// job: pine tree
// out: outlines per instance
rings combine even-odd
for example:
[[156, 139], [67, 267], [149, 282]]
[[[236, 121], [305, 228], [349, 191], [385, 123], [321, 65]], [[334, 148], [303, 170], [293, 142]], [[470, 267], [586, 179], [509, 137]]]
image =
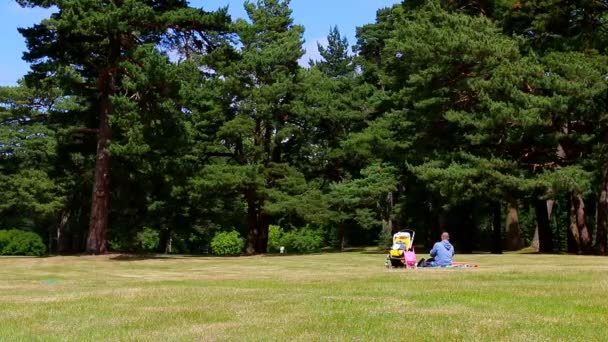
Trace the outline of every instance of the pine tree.
[[352, 58], [349, 54], [348, 50], [349, 46], [347, 38], [341, 36], [337, 26], [334, 26], [330, 31], [327, 37], [327, 47], [325, 47], [319, 43], [317, 43], [317, 47], [320, 54], [323, 59], [318, 62], [311, 62], [311, 66], [316, 66], [326, 75], [331, 78], [343, 77], [351, 75], [354, 71], [354, 66]]
[[66, 92], [66, 96], [81, 96], [89, 102], [89, 109], [76, 119], [86, 126], [83, 130], [98, 134], [89, 231], [86, 252], [97, 254], [107, 251], [106, 239], [111, 191], [111, 169], [109, 149], [113, 124], [122, 113], [117, 112], [116, 103], [120, 97], [131, 99], [137, 94], [125, 94], [125, 82], [131, 68], [139, 64], [144, 56], [137, 51], [143, 46], [159, 47], [169, 30], [176, 32], [187, 31], [199, 33], [202, 42], [206, 31], [222, 28], [226, 20], [225, 13], [210, 14], [188, 7], [186, 1], [154, 1], [132, 0], [117, 2], [98, 0], [72, 1], [23, 0], [19, 2], [24, 6], [57, 7], [57, 12], [37, 25], [19, 31], [26, 37], [28, 49], [23, 58], [30, 62], [32, 71], [27, 78], [32, 86], [44, 78], [53, 77], [61, 80], [61, 86]]
[[293, 153], [297, 116], [292, 106], [300, 87], [300, 68], [297, 61], [303, 56], [302, 43], [303, 27], [293, 23], [289, 1], [261, 0], [254, 2], [245, 2], [245, 8], [251, 22], [239, 19], [233, 28], [237, 32], [239, 48], [232, 52], [226, 51], [234, 59], [228, 62], [215, 61], [212, 73], [205, 75], [203, 80], [214, 83], [216, 88], [210, 88], [199, 82], [195, 101], [190, 101], [189, 107], [193, 110], [197, 149], [202, 157], [210, 158], [208, 163], [193, 181], [199, 191], [218, 193], [234, 201], [243, 200], [246, 208], [247, 236], [246, 253], [266, 253], [268, 230], [274, 211], [267, 209], [274, 199], [284, 199], [283, 193], [293, 196], [306, 190], [301, 173], [291, 166], [289, 154]]
[[2, 186], [0, 193], [0, 229], [20, 229], [33, 230], [45, 237], [47, 228], [54, 224], [55, 215], [65, 204], [65, 198], [60, 186], [54, 178], [54, 168], [57, 161], [57, 143], [55, 137], [56, 133], [50, 124], [51, 116], [61, 108], [61, 91], [51, 86], [45, 89], [33, 89], [26, 86], [20, 81], [17, 87], [0, 87], [0, 182]]

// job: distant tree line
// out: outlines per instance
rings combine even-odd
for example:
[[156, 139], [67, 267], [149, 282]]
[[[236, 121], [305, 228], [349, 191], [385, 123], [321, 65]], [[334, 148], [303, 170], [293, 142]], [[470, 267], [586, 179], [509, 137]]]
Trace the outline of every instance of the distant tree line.
[[352, 48], [336, 27], [330, 30], [326, 46], [318, 46], [321, 59], [304, 68], [297, 63], [303, 57], [303, 26], [294, 24], [288, 0], [245, 1], [247, 19], [232, 20], [225, 9], [211, 11], [190, 7], [186, 0], [16, 0], [21, 6], [54, 8], [55, 12], [37, 25], [18, 29], [28, 42], [24, 57], [32, 69], [16, 87], [0, 87], [0, 229], [33, 231], [42, 236], [51, 253], [104, 253], [110, 250], [132, 251], [142, 247], [175, 253], [204, 253], [217, 232], [237, 230], [246, 240], [243, 251], [249, 254], [268, 252], [269, 226], [276, 225], [286, 232], [303, 226], [323, 234], [326, 244], [341, 250], [348, 246], [387, 244], [393, 232], [403, 228], [416, 229], [418, 244], [428, 245], [447, 229], [461, 252], [517, 250], [530, 245], [545, 253], [559, 252], [606, 254], [608, 210], [608, 5], [605, 1], [520, 0], [492, 1], [405, 1], [377, 11], [376, 22], [357, 28], [357, 40]]

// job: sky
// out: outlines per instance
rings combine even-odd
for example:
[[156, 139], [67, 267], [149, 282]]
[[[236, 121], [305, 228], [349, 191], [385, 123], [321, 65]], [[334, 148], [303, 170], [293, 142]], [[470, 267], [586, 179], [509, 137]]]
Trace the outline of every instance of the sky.
[[[306, 30], [304, 35], [305, 41], [304, 47], [307, 52], [300, 62], [306, 66], [309, 59], [318, 59], [317, 42], [325, 43], [327, 34], [332, 26], [337, 25], [341, 33], [347, 37], [350, 44], [355, 43], [355, 27], [374, 22], [375, 14], [378, 9], [390, 6], [400, 0], [291, 0], [291, 6], [295, 23], [303, 25]], [[17, 31], [17, 27], [29, 27], [45, 18], [50, 14], [49, 10], [30, 8], [24, 9], [17, 5], [14, 0], [0, 0], [0, 46], [3, 50], [0, 54], [0, 85], [15, 85], [18, 79], [28, 72], [29, 66], [22, 59], [22, 55], [26, 48], [23, 37]], [[202, 7], [206, 10], [212, 10], [222, 7], [228, 6], [232, 19], [243, 18], [247, 15], [243, 8], [243, 0], [191, 0], [190, 4], [194, 7]]]

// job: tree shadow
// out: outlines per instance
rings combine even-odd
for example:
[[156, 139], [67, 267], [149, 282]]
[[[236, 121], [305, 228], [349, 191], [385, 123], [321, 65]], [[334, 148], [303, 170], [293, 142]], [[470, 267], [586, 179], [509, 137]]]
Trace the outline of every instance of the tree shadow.
[[156, 260], [169, 260], [182, 259], [188, 256], [181, 255], [177, 256], [178, 255], [167, 255], [145, 254], [118, 254], [120, 255], [111, 256], [108, 260], [115, 261], [133, 261]]

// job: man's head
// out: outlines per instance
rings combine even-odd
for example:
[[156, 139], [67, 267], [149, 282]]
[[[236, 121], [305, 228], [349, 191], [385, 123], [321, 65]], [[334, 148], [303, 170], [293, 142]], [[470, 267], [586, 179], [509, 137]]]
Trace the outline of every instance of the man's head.
[[441, 239], [444, 240], [449, 240], [449, 233], [445, 232], [443, 234], [442, 232]]

